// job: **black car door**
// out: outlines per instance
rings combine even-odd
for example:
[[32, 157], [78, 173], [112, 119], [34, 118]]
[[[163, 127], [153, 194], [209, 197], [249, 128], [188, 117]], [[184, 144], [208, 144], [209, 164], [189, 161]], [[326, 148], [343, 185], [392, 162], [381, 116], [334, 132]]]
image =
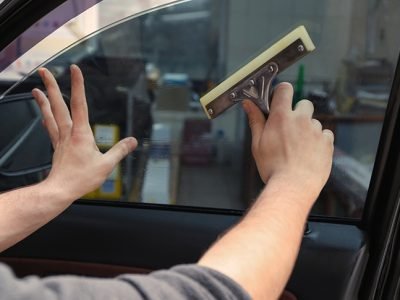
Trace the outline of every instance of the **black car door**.
[[[139, 148], [123, 162], [99, 189], [79, 200], [59, 216], [26, 239], [1, 254], [0, 260], [10, 265], [19, 276], [34, 274], [42, 276], [64, 273], [108, 277], [123, 273], [145, 273], [179, 264], [194, 263], [216, 239], [238, 221], [262, 188], [250, 151], [250, 135], [243, 112], [237, 106], [214, 121], [207, 120], [198, 102], [198, 97], [275, 38], [277, 33], [299, 22], [306, 22], [320, 51], [280, 76], [279, 80], [291, 81], [295, 87], [295, 102], [306, 96], [316, 105], [315, 117], [336, 133], [336, 147], [332, 174], [306, 224], [301, 250], [287, 289], [300, 299], [388, 299], [395, 281], [396, 269], [390, 263], [396, 259], [399, 179], [398, 174], [400, 89], [400, 71], [397, 60], [400, 42], [393, 30], [399, 8], [395, 1], [341, 1], [341, 6], [329, 1], [304, 1], [302, 5], [288, 1], [258, 1], [252, 4], [242, 1], [141, 1], [45, 1], [19, 1], [11, 1], [0, 3], [0, 47], [2, 60], [0, 78], [0, 111], [6, 117], [11, 110], [22, 119], [28, 118], [21, 102], [31, 105], [29, 91], [42, 85], [34, 69], [43, 64], [55, 74], [68, 104], [70, 91], [68, 64], [77, 63], [84, 73], [92, 127], [99, 148], [105, 152], [121, 137], [134, 134], [139, 140]], [[29, 148], [25, 139], [5, 159], [1, 159], [25, 132], [26, 127], [6, 126], [11, 121], [4, 117], [1, 121], [4, 134], [0, 143], [0, 187], [3, 191], [45, 179], [51, 155], [50, 142], [43, 139], [43, 129], [31, 130]], [[46, 150], [28, 151], [36, 144]], [[5, 100], [20, 105], [6, 108]], [[29, 165], [20, 163], [29, 156]]]

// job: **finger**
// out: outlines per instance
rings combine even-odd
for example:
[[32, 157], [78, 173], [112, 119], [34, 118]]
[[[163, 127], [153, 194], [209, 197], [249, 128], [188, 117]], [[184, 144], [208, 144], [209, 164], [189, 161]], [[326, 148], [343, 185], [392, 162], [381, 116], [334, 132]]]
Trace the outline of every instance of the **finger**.
[[245, 100], [243, 103], [243, 108], [245, 111], [248, 117], [249, 124], [252, 134], [252, 138], [253, 142], [255, 141], [259, 141], [260, 139], [265, 125], [266, 119], [263, 113], [254, 103], [249, 100]]
[[45, 68], [39, 69], [39, 74], [43, 81], [47, 91], [50, 104], [58, 129], [59, 133], [59, 138], [63, 139], [64, 137], [69, 135], [72, 127], [72, 122], [68, 108], [62, 96], [57, 83], [53, 75]]
[[312, 121], [314, 128], [315, 128], [319, 131], [322, 131], [322, 124], [317, 119], [313, 119], [310, 121]]
[[296, 112], [300, 114], [306, 115], [308, 117], [312, 118], [312, 116], [314, 112], [314, 106], [312, 102], [308, 100], [305, 99], [300, 101], [296, 104], [295, 111]]
[[333, 143], [334, 143], [334, 135], [332, 131], [328, 129], [324, 129], [322, 132], [324, 136], [328, 139]]
[[131, 152], [135, 149], [137, 145], [137, 140], [131, 136], [120, 141], [104, 154], [106, 160], [114, 166], [123, 159]]
[[291, 84], [286, 82], [283, 82], [276, 86], [274, 90], [273, 97], [271, 103], [271, 112], [281, 109], [285, 111], [291, 111], [292, 109], [292, 102], [294, 91], [293, 93], [293, 88]]
[[78, 130], [82, 129], [85, 130], [90, 129], [88, 114], [88, 108], [86, 99], [85, 95], [84, 80], [82, 73], [78, 66], [72, 64], [70, 68], [71, 74], [71, 111], [73, 123], [73, 128]]
[[49, 101], [46, 96], [42, 91], [38, 89], [33, 89], [32, 94], [39, 106], [42, 114], [43, 120], [43, 122], [47, 130], [51, 140], [53, 147], [54, 148], [55, 148], [58, 142], [59, 136], [58, 128], [51, 109]]

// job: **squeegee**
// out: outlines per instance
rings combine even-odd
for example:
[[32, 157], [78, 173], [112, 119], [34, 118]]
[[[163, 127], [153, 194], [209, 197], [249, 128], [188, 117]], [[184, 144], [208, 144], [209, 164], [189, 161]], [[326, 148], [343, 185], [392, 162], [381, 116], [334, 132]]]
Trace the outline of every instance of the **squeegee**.
[[265, 114], [269, 114], [271, 90], [271, 84], [275, 77], [281, 72], [315, 49], [314, 45], [304, 26], [300, 26], [292, 31], [233, 74], [201, 98], [200, 101], [209, 119], [215, 118], [232, 106], [243, 100], [248, 99], [254, 102]]

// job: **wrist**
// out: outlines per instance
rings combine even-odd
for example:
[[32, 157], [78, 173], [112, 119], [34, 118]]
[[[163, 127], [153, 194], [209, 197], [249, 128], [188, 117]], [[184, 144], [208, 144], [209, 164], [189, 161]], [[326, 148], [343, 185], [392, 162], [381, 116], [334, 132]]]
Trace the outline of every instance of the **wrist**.
[[46, 178], [46, 179], [39, 183], [38, 185], [38, 189], [42, 195], [46, 197], [49, 201], [55, 204], [68, 205], [72, 203], [75, 199], [74, 200], [68, 191], [67, 191], [63, 188], [63, 184], [58, 184], [48, 178]]
[[275, 174], [269, 178], [263, 191], [260, 198], [266, 199], [268, 201], [272, 201], [272, 199], [277, 199], [277, 201], [284, 202], [294, 206], [298, 206], [299, 209], [309, 211], [312, 207], [321, 192], [322, 187], [318, 184], [306, 177], [302, 177], [293, 173], [278, 173], [280, 174]]
[[277, 172], [272, 175], [269, 179], [267, 183], [273, 182], [278, 184], [285, 183], [287, 188], [294, 190], [297, 192], [304, 192], [312, 198], [316, 198], [320, 193], [322, 189], [326, 182], [326, 179], [324, 182], [322, 177], [316, 176], [311, 172], [299, 170], [291, 171], [283, 172]]

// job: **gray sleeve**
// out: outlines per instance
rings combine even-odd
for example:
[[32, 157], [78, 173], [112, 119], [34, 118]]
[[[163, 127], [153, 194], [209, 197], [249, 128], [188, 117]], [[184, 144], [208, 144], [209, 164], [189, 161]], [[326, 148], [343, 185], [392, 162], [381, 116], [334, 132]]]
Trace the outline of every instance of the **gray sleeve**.
[[18, 280], [7, 266], [0, 264], [0, 300], [73, 300], [78, 299], [115, 300], [126, 299], [139, 300], [143, 299], [148, 300], [168, 299], [181, 300], [187, 299], [222, 300], [250, 299], [249, 295], [236, 283], [226, 276], [214, 270], [196, 265], [185, 265], [177, 266], [169, 270], [156, 271], [148, 275], [122, 275], [114, 279], [104, 279], [73, 276], [53, 276], [42, 279], [35, 276], [29, 276]]

